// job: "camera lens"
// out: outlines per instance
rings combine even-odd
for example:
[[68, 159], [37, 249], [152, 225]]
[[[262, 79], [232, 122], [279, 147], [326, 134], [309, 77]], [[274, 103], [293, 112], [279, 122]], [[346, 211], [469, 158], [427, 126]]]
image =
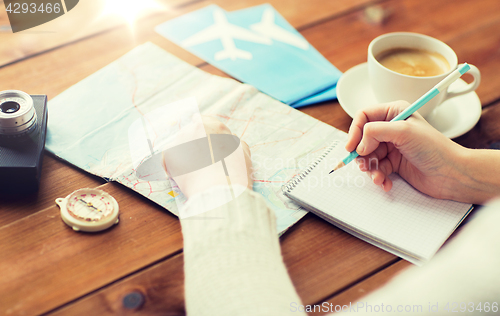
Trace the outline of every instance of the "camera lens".
[[37, 124], [37, 118], [34, 106], [33, 100], [30, 95], [24, 92], [16, 90], [7, 90], [5, 91], [0, 91], [0, 138], [20, 137], [28, 134], [36, 130]]
[[5, 102], [0, 105], [0, 111], [7, 114], [11, 114], [17, 112], [20, 108], [20, 104], [16, 102], [12, 101], [7, 101], [9, 102]]

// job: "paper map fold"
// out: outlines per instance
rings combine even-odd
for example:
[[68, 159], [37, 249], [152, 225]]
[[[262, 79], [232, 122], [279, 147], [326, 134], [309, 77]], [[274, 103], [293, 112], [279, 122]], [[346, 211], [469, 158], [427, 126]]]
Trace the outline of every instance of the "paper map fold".
[[260, 92], [252, 86], [209, 74], [180, 60], [151, 43], [145, 43], [63, 92], [49, 102], [49, 118], [46, 148], [57, 156], [90, 173], [122, 184], [154, 201], [171, 212], [177, 214], [176, 200], [182, 204], [184, 197], [177, 187], [172, 187], [166, 178], [162, 181], [142, 181], [136, 176], [129, 146], [129, 131], [132, 124], [145, 115], [173, 102], [194, 97], [202, 114], [217, 118], [228, 126], [234, 134], [249, 144], [252, 153], [255, 181], [252, 189], [262, 195], [276, 214], [278, 231], [282, 233], [307, 213], [281, 193], [281, 186], [313, 161], [331, 141], [346, 139], [345, 133], [296, 110]]

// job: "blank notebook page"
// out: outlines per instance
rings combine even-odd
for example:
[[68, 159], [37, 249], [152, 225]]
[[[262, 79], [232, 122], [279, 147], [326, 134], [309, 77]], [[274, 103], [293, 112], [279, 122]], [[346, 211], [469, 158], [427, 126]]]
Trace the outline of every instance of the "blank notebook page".
[[329, 175], [330, 170], [346, 155], [343, 145], [338, 145], [293, 188], [286, 194], [304, 205], [308, 205], [321, 216], [345, 226], [367, 237], [420, 258], [430, 259], [454, 230], [471, 208], [471, 205], [452, 201], [435, 199], [419, 192], [396, 174], [390, 175], [394, 185], [390, 192], [384, 192], [381, 187], [374, 185], [369, 176], [360, 171], [355, 161]]

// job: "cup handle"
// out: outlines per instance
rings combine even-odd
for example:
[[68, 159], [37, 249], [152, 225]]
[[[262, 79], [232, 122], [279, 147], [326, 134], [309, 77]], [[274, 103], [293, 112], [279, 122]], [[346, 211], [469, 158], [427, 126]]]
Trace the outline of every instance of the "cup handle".
[[473, 76], [474, 80], [473, 82], [469, 84], [464, 88], [460, 90], [456, 91], [448, 91], [447, 96], [445, 100], [458, 96], [468, 93], [472, 91], [476, 90], [480, 83], [481, 79], [481, 75], [479, 70], [476, 66], [472, 65], [469, 64], [470, 68], [470, 69], [467, 73], [471, 74]]

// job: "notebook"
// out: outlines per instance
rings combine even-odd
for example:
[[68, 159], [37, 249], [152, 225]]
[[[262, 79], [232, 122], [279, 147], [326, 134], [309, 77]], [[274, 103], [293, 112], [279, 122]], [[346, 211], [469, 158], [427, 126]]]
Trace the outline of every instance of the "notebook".
[[[346, 154], [343, 142], [337, 141], [326, 148], [323, 154], [307, 168], [284, 185], [281, 189], [286, 196], [330, 223], [363, 240], [403, 258], [420, 266], [431, 258], [472, 209], [472, 205], [448, 200], [435, 199], [415, 189], [396, 174], [392, 174], [393, 187], [389, 192], [385, 192], [373, 183], [368, 175], [360, 171], [356, 163], [352, 163], [330, 174], [329, 173]], [[371, 167], [376, 168], [376, 161], [372, 160]]]

